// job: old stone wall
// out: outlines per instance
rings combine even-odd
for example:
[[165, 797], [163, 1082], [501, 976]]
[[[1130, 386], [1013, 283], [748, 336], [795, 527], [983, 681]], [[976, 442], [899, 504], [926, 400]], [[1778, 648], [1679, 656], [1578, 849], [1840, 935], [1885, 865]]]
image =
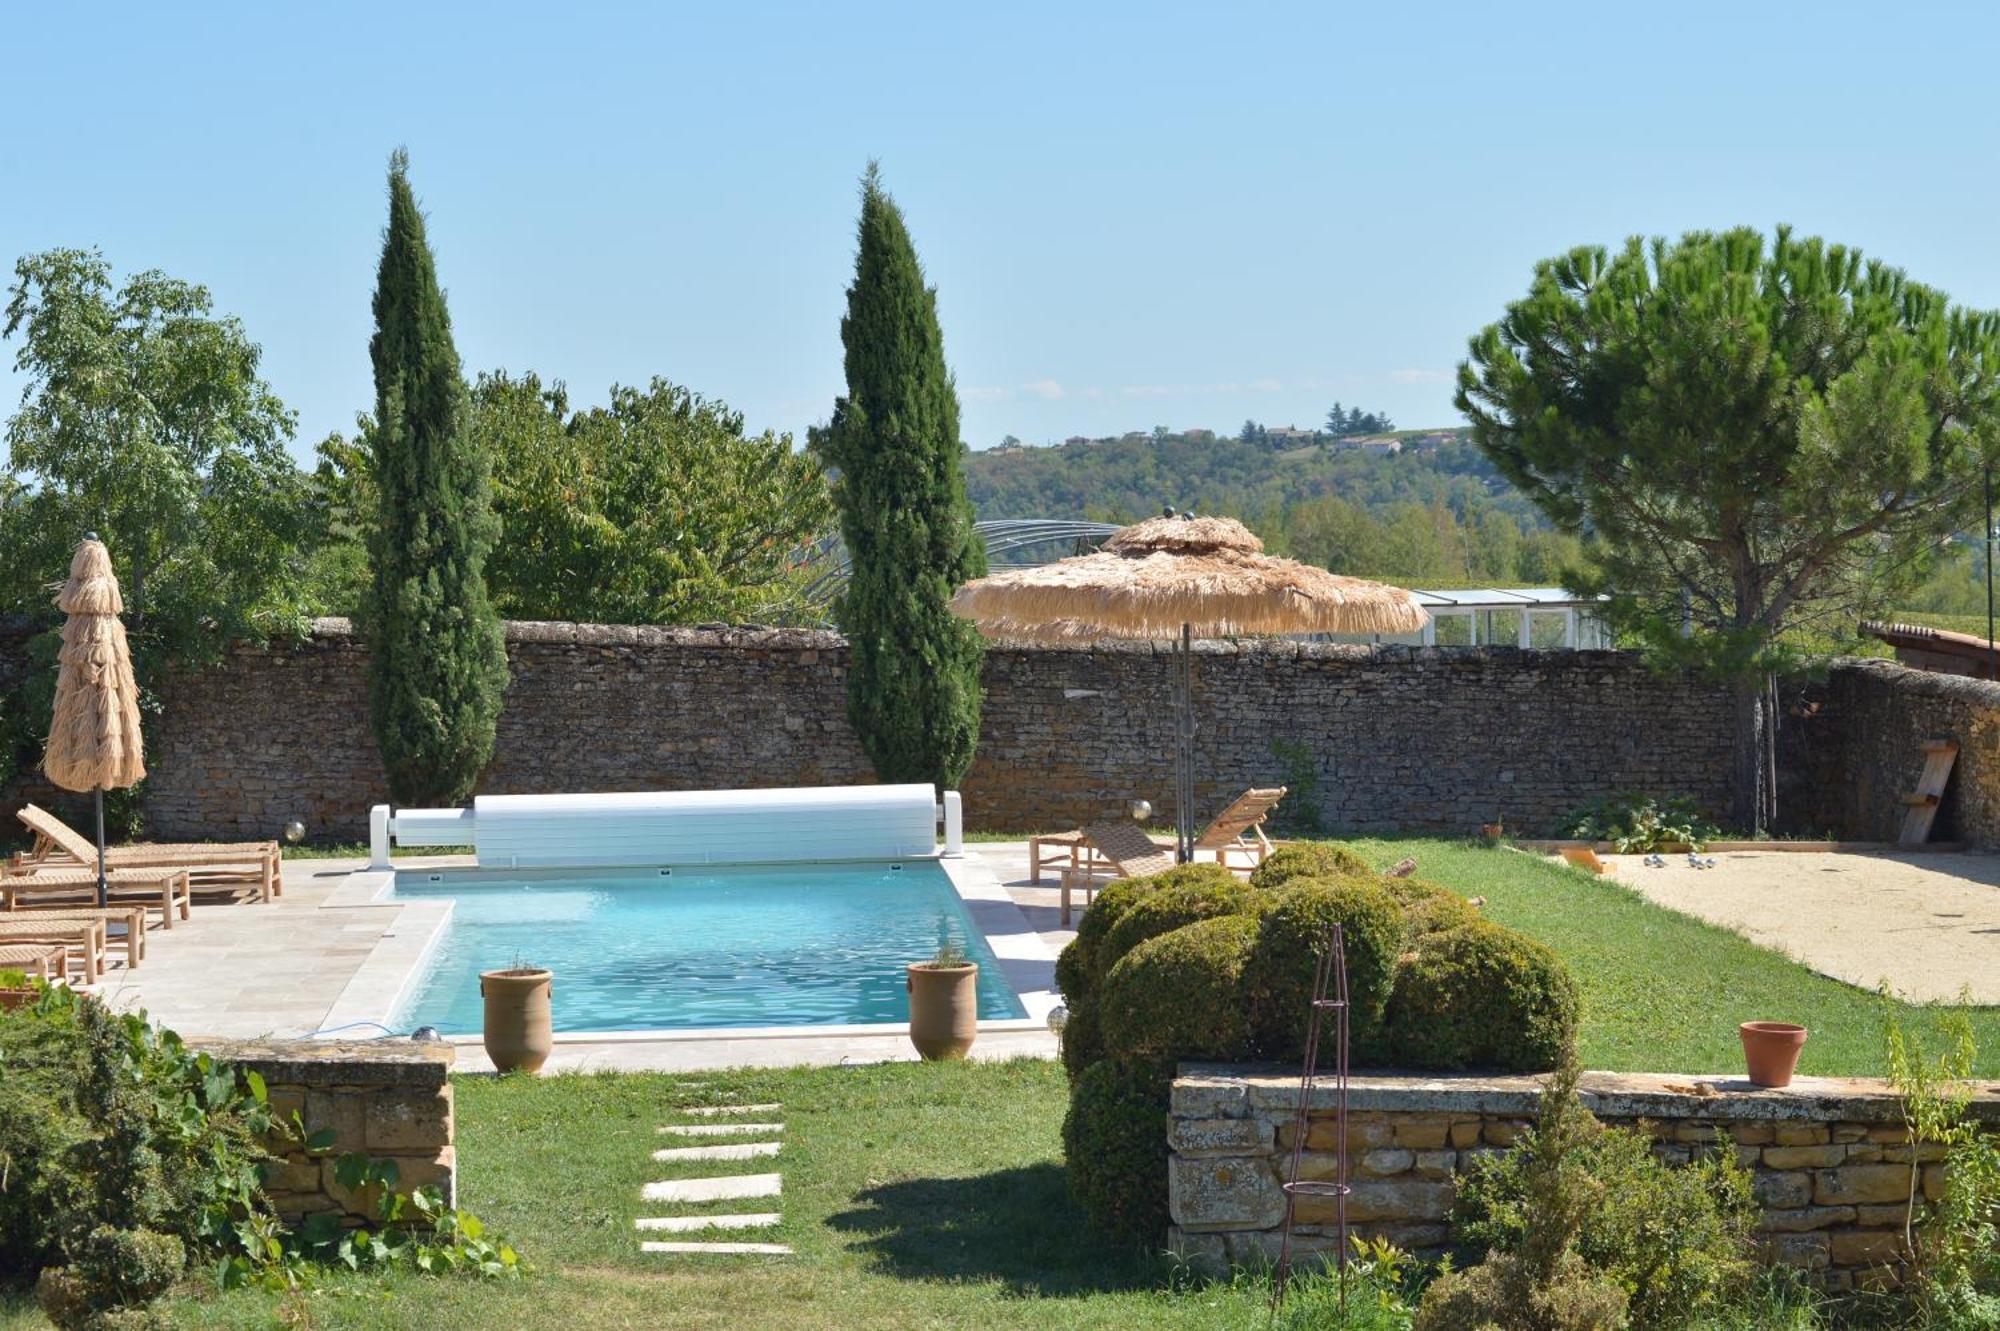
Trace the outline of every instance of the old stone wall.
[[265, 1167], [265, 1188], [279, 1214], [292, 1224], [308, 1214], [334, 1213], [349, 1227], [375, 1220], [376, 1189], [349, 1190], [336, 1179], [335, 1160], [348, 1152], [396, 1162], [399, 1191], [427, 1188], [441, 1193], [449, 1205], [456, 1205], [456, 1170], [452, 1087], [448, 1079], [454, 1056], [450, 1044], [395, 1041], [364, 1042], [196, 1040], [191, 1046], [263, 1076], [276, 1119], [287, 1126], [297, 1112], [308, 1135], [330, 1128], [334, 1137], [327, 1151], [309, 1153], [282, 1129], [265, 1146], [278, 1159]]
[[1834, 663], [1823, 679], [1793, 689], [1780, 730], [1780, 815], [1786, 825], [1801, 830], [1823, 830], [1859, 840], [1896, 840], [1905, 809], [1899, 798], [1914, 792], [1926, 757], [1920, 745], [1931, 738], [1954, 739], [1960, 746], [1955, 768], [1931, 834], [1933, 840], [1959, 840], [1978, 847], [2000, 846], [2000, 683], [1917, 670], [1884, 660], [1846, 660]]
[[[1283, 811], [1290, 831], [1424, 829], [1463, 833], [1497, 817], [1523, 833], [1553, 833], [1567, 812], [1599, 793], [1627, 790], [1685, 793], [1717, 809], [1726, 802], [1729, 744], [1726, 698], [1691, 675], [1662, 676], [1620, 653], [1216, 643], [1196, 645], [1198, 811], [1209, 815], [1246, 787], [1283, 784], [1292, 789]], [[846, 646], [837, 635], [808, 631], [655, 628], [512, 623], [507, 632], [511, 677], [486, 793], [818, 785], [874, 779], [845, 715]], [[270, 836], [297, 817], [316, 839], [363, 839], [369, 805], [387, 800], [368, 720], [364, 646], [341, 621], [325, 621], [298, 647], [236, 649], [219, 668], [165, 682], [149, 739], [148, 826], [169, 838]], [[1060, 648], [995, 647], [987, 656], [981, 746], [963, 788], [969, 828], [1032, 831], [1119, 815], [1136, 795], [1171, 819], [1172, 695], [1168, 653], [1146, 643]]]
[[[1881, 1080], [1800, 1078], [1786, 1090], [1758, 1090], [1739, 1080], [1591, 1073], [1578, 1088], [1585, 1105], [1606, 1123], [1640, 1127], [1654, 1138], [1661, 1157], [1679, 1163], [1725, 1139], [1752, 1173], [1755, 1196], [1763, 1208], [1759, 1231], [1766, 1260], [1799, 1266], [1825, 1287], [1843, 1291], [1876, 1272], [1894, 1272], [1914, 1170], [1917, 1214], [1941, 1194], [1940, 1148], [1908, 1144], [1896, 1097]], [[1455, 1176], [1471, 1159], [1509, 1147], [1532, 1122], [1541, 1088], [1536, 1077], [1355, 1077], [1349, 1087], [1347, 1215], [1353, 1232], [1427, 1252], [1447, 1246]], [[1173, 1247], [1210, 1268], [1275, 1260], [1284, 1210], [1281, 1188], [1295, 1134], [1298, 1072], [1185, 1064], [1172, 1088], [1168, 1164]], [[1310, 1105], [1300, 1177], [1323, 1180], [1337, 1176], [1339, 1135], [1333, 1088], [1322, 1083]], [[1301, 1196], [1295, 1213], [1294, 1252], [1325, 1253], [1336, 1240], [1334, 1199]], [[2000, 1091], [1986, 1090], [1972, 1102], [1972, 1112], [2000, 1129]]]

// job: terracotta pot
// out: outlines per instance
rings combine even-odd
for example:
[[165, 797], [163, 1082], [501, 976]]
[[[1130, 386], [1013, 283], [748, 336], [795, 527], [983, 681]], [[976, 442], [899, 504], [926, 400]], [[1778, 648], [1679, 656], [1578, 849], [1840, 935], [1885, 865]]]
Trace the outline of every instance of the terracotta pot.
[[1497, 843], [1504, 839], [1504, 826], [1498, 822], [1481, 825], [1480, 831], [1483, 838], [1490, 843]]
[[1754, 1085], [1771, 1088], [1782, 1088], [1790, 1084], [1808, 1033], [1806, 1027], [1782, 1022], [1751, 1021], [1740, 1024], [1739, 1031], [1745, 1054], [1749, 1081]]
[[533, 1074], [541, 1068], [552, 1050], [552, 1023], [551, 1012], [552, 972], [538, 968], [521, 968], [481, 972], [480, 987], [484, 1003], [483, 1045], [498, 1072], [521, 1071]]
[[39, 992], [34, 987], [17, 989], [13, 988], [0, 989], [0, 1010], [12, 1010], [28, 1006], [35, 1002]]
[[977, 963], [945, 967], [918, 962], [905, 967], [910, 1011], [910, 1039], [922, 1058], [929, 1060], [964, 1058], [977, 1036]]

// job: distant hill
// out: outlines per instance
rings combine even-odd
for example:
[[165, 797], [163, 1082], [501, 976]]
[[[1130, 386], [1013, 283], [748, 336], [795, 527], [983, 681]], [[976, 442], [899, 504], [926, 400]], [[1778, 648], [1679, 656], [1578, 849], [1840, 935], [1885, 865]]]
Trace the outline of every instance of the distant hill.
[[1009, 446], [971, 453], [967, 460], [967, 489], [980, 518], [1089, 518], [1120, 522], [1150, 515], [1166, 506], [1251, 519], [1273, 517], [1302, 503], [1331, 497], [1377, 514], [1400, 505], [1443, 506], [1458, 514], [1498, 509], [1529, 530], [1545, 525], [1529, 504], [1502, 479], [1459, 429], [1401, 431], [1363, 438], [1267, 444], [1205, 434], [1131, 435], [1115, 439], [1077, 440], [1049, 447]]

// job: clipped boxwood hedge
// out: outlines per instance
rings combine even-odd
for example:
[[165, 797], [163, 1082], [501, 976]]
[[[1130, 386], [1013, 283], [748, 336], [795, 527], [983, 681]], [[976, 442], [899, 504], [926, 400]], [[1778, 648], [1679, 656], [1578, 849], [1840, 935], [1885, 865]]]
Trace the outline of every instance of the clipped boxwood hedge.
[[1073, 1078], [1070, 1102], [1062, 1128], [1069, 1188], [1096, 1228], [1120, 1239], [1157, 1246], [1168, 1229], [1167, 1125], [1170, 1089], [1174, 1066], [1173, 1061], [1101, 1059]]
[[1098, 1014], [1105, 1048], [1112, 1057], [1241, 1059], [1250, 1053], [1250, 1027], [1242, 976], [1260, 931], [1255, 917], [1235, 915], [1202, 920], [1141, 943], [1109, 970], [1101, 989]]
[[1410, 938], [1416, 939], [1481, 920], [1478, 910], [1463, 896], [1442, 886], [1417, 878], [1383, 878], [1382, 885], [1397, 901], [1404, 915]]
[[1253, 915], [1260, 893], [1225, 870], [1223, 881], [1168, 886], [1151, 893], [1135, 903], [1107, 932], [1093, 955], [1099, 978], [1105, 975], [1134, 948], [1151, 939], [1200, 921], [1230, 915]]
[[1344, 877], [1375, 878], [1375, 870], [1362, 856], [1344, 845], [1328, 842], [1298, 842], [1275, 850], [1250, 875], [1252, 885], [1261, 889], [1276, 889], [1295, 879], [1320, 879]]
[[1422, 938], [1399, 965], [1380, 1042], [1368, 1050], [1397, 1065], [1421, 1069], [1532, 1072], [1553, 1069], [1575, 1042], [1579, 1008], [1578, 990], [1558, 956], [1545, 945], [1491, 922], [1480, 920]]
[[[1320, 880], [1296, 880], [1278, 892], [1259, 921], [1255, 944], [1245, 969], [1244, 986], [1254, 1044], [1262, 1057], [1291, 1060], [1303, 1057], [1314, 973], [1332, 925], [1342, 925], [1349, 996], [1350, 1037], [1357, 1042], [1374, 1038], [1389, 1001], [1396, 965], [1407, 935], [1403, 915], [1391, 893], [1378, 884], [1350, 878]], [[1330, 1039], [1324, 1044], [1330, 1057], [1333, 1047]]]

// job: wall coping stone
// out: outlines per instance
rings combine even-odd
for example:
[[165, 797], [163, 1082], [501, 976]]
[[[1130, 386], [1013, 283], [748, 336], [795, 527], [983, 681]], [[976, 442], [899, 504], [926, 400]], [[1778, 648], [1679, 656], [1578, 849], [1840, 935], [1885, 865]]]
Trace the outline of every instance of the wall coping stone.
[[446, 1086], [456, 1057], [453, 1045], [443, 1042], [419, 1043], [401, 1039], [343, 1041], [188, 1038], [187, 1047], [233, 1064], [256, 1069], [269, 1083], [288, 1084], [305, 1082], [317, 1086], [399, 1086], [440, 1088]]
[[1842, 657], [1831, 663], [1831, 670], [1875, 677], [1907, 694], [1931, 697], [1989, 707], [2000, 707], [2000, 683], [1977, 678], [1918, 669], [1885, 659]]
[[[1901, 1123], [1900, 1096], [1882, 1079], [1799, 1077], [1786, 1089], [1756, 1088], [1740, 1077], [1585, 1072], [1579, 1083], [1579, 1099], [1600, 1117], [1818, 1122]], [[1544, 1077], [1528, 1075], [1438, 1074], [1369, 1074], [1350, 1076], [1347, 1104], [1350, 1112], [1424, 1112], [1532, 1117], [1538, 1108]], [[1172, 1087], [1172, 1114], [1177, 1117], [1246, 1117], [1255, 1113], [1297, 1108], [1299, 1069], [1265, 1065], [1183, 1063]], [[1967, 1112], [1980, 1121], [2000, 1124], [2000, 1082], [1984, 1082], [1972, 1099]], [[1308, 1109], [1328, 1112], [1337, 1106], [1336, 1089], [1324, 1079], [1317, 1084]]]
[[[509, 620], [502, 623], [506, 642], [569, 643], [586, 646], [700, 646], [778, 650], [845, 650], [846, 638], [832, 630], [712, 624], [693, 626], [616, 625], [566, 622]], [[1195, 655], [1258, 657], [1283, 660], [1376, 661], [1421, 665], [1463, 663], [1487, 659], [1520, 658], [1583, 667], [1633, 659], [1629, 651], [1580, 650], [1555, 653], [1504, 645], [1466, 647], [1336, 643], [1251, 637], [1195, 640]], [[1175, 646], [1166, 640], [1105, 638], [1097, 640], [1043, 643], [1002, 639], [989, 644], [990, 650], [1083, 655], [1169, 655]], [[312, 620], [308, 636], [319, 641], [363, 641], [351, 621], [344, 617], [322, 617]]]

